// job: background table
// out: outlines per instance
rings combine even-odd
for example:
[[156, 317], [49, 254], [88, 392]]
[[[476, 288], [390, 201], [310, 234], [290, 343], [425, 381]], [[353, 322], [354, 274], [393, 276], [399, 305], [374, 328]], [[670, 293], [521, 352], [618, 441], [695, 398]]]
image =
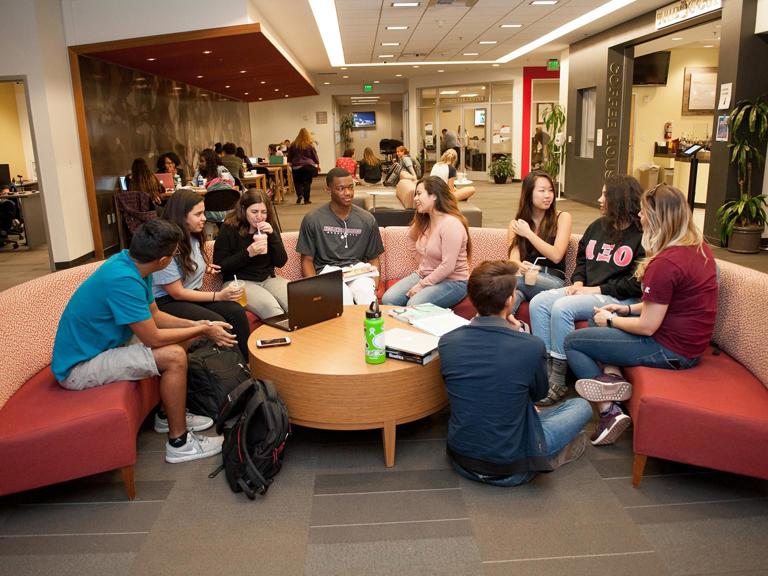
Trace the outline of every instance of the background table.
[[[438, 411], [448, 404], [447, 395], [441, 376], [439, 357], [425, 366], [413, 363], [390, 359], [379, 365], [365, 364], [363, 324], [366, 306], [345, 306], [341, 317], [290, 333], [264, 325], [256, 329], [249, 338], [250, 366], [253, 376], [273, 382], [287, 405], [292, 423], [313, 428], [340, 430], [382, 429], [386, 467], [395, 466], [396, 425], [420, 419]], [[255, 340], [289, 336], [293, 342], [287, 346], [258, 349]], [[385, 314], [385, 330], [395, 328], [416, 329]], [[392, 309], [383, 305], [382, 310]]]

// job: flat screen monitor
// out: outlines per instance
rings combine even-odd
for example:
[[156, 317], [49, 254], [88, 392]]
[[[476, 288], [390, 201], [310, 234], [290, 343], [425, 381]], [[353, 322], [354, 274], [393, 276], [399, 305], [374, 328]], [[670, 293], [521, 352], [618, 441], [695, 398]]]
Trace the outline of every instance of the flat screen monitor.
[[474, 127], [482, 127], [486, 125], [486, 109], [474, 109]]
[[642, 56], [636, 57], [634, 61], [633, 78], [633, 85], [666, 85], [669, 71], [670, 55], [670, 51], [661, 51]]
[[375, 111], [369, 111], [367, 112], [353, 112], [353, 128], [373, 128], [376, 126]]

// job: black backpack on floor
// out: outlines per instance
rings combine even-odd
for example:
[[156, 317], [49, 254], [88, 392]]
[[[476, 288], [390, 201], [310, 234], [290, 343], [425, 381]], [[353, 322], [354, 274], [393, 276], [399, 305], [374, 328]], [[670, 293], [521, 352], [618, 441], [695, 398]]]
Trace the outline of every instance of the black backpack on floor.
[[250, 378], [250, 372], [237, 347], [228, 348], [218, 347], [208, 340], [203, 340], [190, 347], [188, 355], [187, 408], [191, 413], [208, 416], [215, 420], [226, 402], [228, 394], [240, 384]]
[[257, 493], [264, 496], [283, 463], [285, 445], [290, 433], [290, 427], [287, 408], [271, 382], [251, 379], [239, 385], [230, 395], [217, 420], [216, 432], [225, 436], [222, 450], [223, 464], [208, 477], [215, 477], [223, 467], [228, 482], [234, 493], [242, 491], [252, 500]]

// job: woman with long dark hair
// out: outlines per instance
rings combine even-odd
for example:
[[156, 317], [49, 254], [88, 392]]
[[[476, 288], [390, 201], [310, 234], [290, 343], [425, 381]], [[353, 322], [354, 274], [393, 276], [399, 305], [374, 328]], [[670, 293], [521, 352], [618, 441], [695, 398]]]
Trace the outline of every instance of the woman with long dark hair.
[[447, 185], [440, 177], [428, 176], [417, 182], [414, 202], [416, 211], [407, 236], [408, 247], [415, 255], [418, 262], [417, 271], [399, 281], [387, 290], [382, 299], [383, 304], [403, 306], [429, 302], [447, 308], [459, 303], [466, 295], [469, 272], [468, 260], [471, 255], [471, 243], [466, 219], [459, 211], [455, 197], [450, 193]]
[[[540, 292], [555, 288], [563, 288], [565, 281], [565, 258], [570, 238], [572, 223], [572, 216], [567, 212], [557, 210], [553, 183], [551, 178], [545, 171], [533, 170], [523, 179], [518, 210], [508, 229], [509, 249], [509, 259], [519, 263], [519, 273], [513, 308], [513, 315], [523, 301], [529, 301]], [[537, 259], [540, 269], [534, 285], [525, 284], [525, 275]]]
[[718, 299], [717, 271], [713, 255], [695, 224], [685, 196], [679, 189], [662, 183], [642, 195], [640, 217], [643, 229], [642, 243], [647, 255], [638, 265], [634, 276], [643, 284], [642, 301], [634, 304], [607, 304], [593, 310], [596, 327], [577, 331], [566, 337], [565, 348], [568, 361], [577, 377], [576, 390], [585, 399], [599, 404], [600, 422], [591, 439], [593, 445], [612, 444], [629, 425], [630, 417], [623, 412], [619, 403], [631, 398], [632, 387], [615, 367], [628, 366], [647, 366], [656, 368], [678, 370], [695, 366], [711, 341], [716, 318]]
[[251, 171], [254, 167], [249, 157], [245, 153], [244, 149], [241, 147], [237, 147], [236, 152], [236, 156], [241, 159], [246, 166], [246, 171]]
[[234, 178], [227, 168], [220, 163], [220, 159], [214, 150], [209, 148], [203, 150], [200, 154], [198, 162], [198, 168], [193, 181], [194, 184], [200, 184], [200, 179], [202, 179], [202, 186], [209, 187], [218, 183], [223, 183], [232, 187], [236, 186]]
[[312, 180], [316, 177], [320, 169], [318, 156], [313, 141], [309, 132], [306, 128], [302, 128], [299, 132], [296, 138], [290, 145], [287, 151], [288, 161], [292, 168], [294, 184], [296, 189], [297, 197], [297, 204], [300, 204], [303, 200], [305, 204], [311, 204], [310, 197]]
[[155, 206], [161, 206], [165, 204], [164, 196], [165, 190], [159, 181], [150, 170], [144, 158], [139, 157], [134, 160], [131, 167], [131, 173], [127, 179], [127, 190], [141, 191], [146, 194]]
[[579, 242], [576, 267], [571, 279], [573, 285], [538, 293], [530, 302], [531, 330], [544, 341], [550, 359], [549, 390], [547, 398], [541, 401], [539, 405], [551, 405], [562, 399], [567, 391], [565, 380], [567, 367], [564, 344], [566, 336], [575, 329], [575, 322], [591, 318], [594, 308], [611, 303], [625, 305], [637, 302], [641, 295], [640, 284], [634, 275], [637, 263], [644, 255], [642, 240], [643, 235], [638, 216], [642, 189], [635, 178], [624, 174], [607, 178], [598, 202], [603, 215], [589, 226]]
[[252, 188], [245, 192], [223, 225], [215, 243], [213, 257], [214, 262], [220, 266], [224, 280], [228, 281], [237, 275], [238, 279], [245, 281], [248, 309], [260, 318], [268, 318], [282, 314], [288, 310], [287, 295], [287, 280], [275, 274], [275, 269], [284, 266], [287, 261], [287, 254], [276, 222], [274, 209], [270, 200], [266, 193], [256, 188]]
[[219, 291], [201, 291], [205, 271], [215, 274], [219, 274], [219, 266], [210, 263], [204, 248], [205, 238], [203, 231], [206, 220], [203, 198], [192, 190], [182, 188], [174, 193], [168, 202], [163, 214], [163, 218], [179, 226], [184, 233], [173, 261], [164, 269], [152, 275], [154, 297], [160, 310], [182, 318], [201, 321], [223, 321], [230, 324], [244, 358], [248, 357], [247, 341], [250, 331], [244, 308], [236, 301], [242, 296], [242, 290], [227, 286]]

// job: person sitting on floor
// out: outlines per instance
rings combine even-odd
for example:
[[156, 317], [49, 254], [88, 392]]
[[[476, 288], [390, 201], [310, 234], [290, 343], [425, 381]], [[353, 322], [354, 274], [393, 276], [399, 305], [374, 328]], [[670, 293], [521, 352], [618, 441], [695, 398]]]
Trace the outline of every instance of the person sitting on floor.
[[568, 335], [565, 340], [565, 350], [568, 362], [577, 377], [576, 390], [582, 397], [597, 404], [600, 411], [600, 424], [591, 439], [593, 445], [613, 444], [630, 423], [630, 417], [624, 413], [619, 403], [631, 398], [632, 388], [616, 367], [641, 366], [675, 370], [687, 369], [696, 365], [711, 341], [717, 313], [718, 291], [716, 264], [712, 253], [695, 224], [685, 196], [678, 188], [661, 184], [643, 194], [640, 214], [646, 258], [638, 265], [635, 276], [642, 281], [642, 302], [634, 304], [607, 304], [593, 310], [596, 327], [579, 330]]
[[164, 269], [173, 259], [182, 237], [178, 227], [167, 221], [157, 219], [146, 222], [135, 231], [129, 250], [123, 250], [110, 258], [90, 275], [72, 295], [61, 317], [55, 339], [52, 358], [52, 371], [60, 385], [66, 389], [78, 391], [123, 380], [136, 380], [160, 375], [160, 393], [164, 412], [155, 417], [155, 431], [168, 433], [165, 460], [175, 464], [220, 454], [223, 438], [199, 436], [194, 433], [210, 428], [214, 424], [211, 418], [185, 413], [187, 377], [187, 360], [186, 347], [193, 338], [206, 337], [221, 346], [230, 347], [236, 343], [234, 337], [225, 330], [232, 327], [224, 322], [186, 320], [161, 311], [155, 302], [152, 291], [152, 274]]
[[374, 153], [370, 147], [366, 147], [364, 151], [363, 158], [359, 163], [359, 178], [367, 184], [376, 184], [380, 183], [382, 176], [381, 161]]
[[472, 186], [464, 186], [460, 188], [455, 188], [455, 182], [457, 175], [457, 171], [455, 167], [458, 158], [454, 149], [448, 149], [441, 157], [439, 161], [434, 165], [430, 173], [433, 176], [438, 176], [444, 180], [448, 185], [452, 194], [456, 197], [457, 201], [466, 201], [475, 194], [476, 189]]
[[469, 325], [458, 328], [441, 337], [439, 344], [441, 370], [450, 401], [450, 415], [447, 440], [448, 455], [455, 470], [465, 478], [499, 486], [516, 486], [528, 482], [539, 472], [550, 471], [577, 458], [583, 453], [586, 443], [582, 430], [592, 416], [590, 404], [581, 398], [571, 399], [555, 408], [539, 413], [533, 403], [545, 395], [548, 387], [545, 348], [540, 339], [520, 331], [520, 323], [512, 324], [507, 319], [514, 303], [518, 269], [517, 263], [506, 261], [485, 261], [476, 267], [468, 279], [468, 296], [479, 313]]
[[381, 299], [383, 304], [399, 306], [424, 304], [428, 302], [442, 307], [449, 308], [459, 303], [466, 295], [469, 272], [468, 260], [471, 253], [471, 245], [466, 218], [459, 211], [455, 197], [450, 192], [447, 184], [440, 177], [430, 176], [419, 181], [416, 188], [415, 199], [416, 211], [407, 236], [408, 249], [415, 254], [418, 265], [418, 269], [389, 288]]
[[336, 159], [335, 167], [344, 169], [348, 171], [356, 181], [357, 177], [357, 163], [354, 158], [355, 148], [349, 148], [344, 151], [342, 157]]
[[[301, 255], [302, 272], [305, 277], [360, 263], [367, 263], [380, 270], [380, 255], [385, 251], [377, 222], [371, 213], [353, 204], [355, 185], [353, 178], [345, 169], [333, 168], [326, 175], [327, 190], [330, 195], [330, 202], [307, 214], [302, 220], [296, 249]], [[380, 276], [357, 277], [344, 285], [344, 305], [367, 304], [377, 299], [376, 292]]]

